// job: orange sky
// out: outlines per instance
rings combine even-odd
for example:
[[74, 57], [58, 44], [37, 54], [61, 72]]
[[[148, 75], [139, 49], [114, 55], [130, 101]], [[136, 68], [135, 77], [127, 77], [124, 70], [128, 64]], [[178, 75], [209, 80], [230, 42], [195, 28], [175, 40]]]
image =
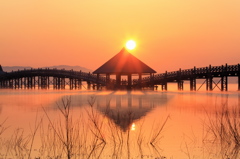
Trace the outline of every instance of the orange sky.
[[195, 66], [200, 67], [210, 65], [219, 65], [227, 63], [232, 64], [240, 63], [240, 0], [234, 0], [227, 1], [211, 0], [122, 0], [43, 0], [39, 1], [27, 0], [5, 0], [0, 2], [0, 64], [4, 66], [10, 66], [17, 65], [24, 66], [41, 67], [55, 65], [79, 65], [94, 70], [96, 69], [120, 51], [124, 44], [129, 39], [134, 39], [137, 43], [137, 47], [132, 53], [159, 73], [163, 72], [176, 70], [180, 68], [186, 69]]

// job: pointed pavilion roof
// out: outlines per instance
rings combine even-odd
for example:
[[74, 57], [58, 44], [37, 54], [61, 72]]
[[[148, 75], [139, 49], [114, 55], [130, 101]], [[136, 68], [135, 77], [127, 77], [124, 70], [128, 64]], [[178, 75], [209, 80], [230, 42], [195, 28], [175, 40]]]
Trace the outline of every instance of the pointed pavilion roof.
[[109, 60], [96, 70], [92, 73], [95, 74], [114, 74], [118, 73], [125, 74], [132, 73], [130, 74], [139, 73], [143, 73], [141, 74], [148, 73], [156, 73], [156, 71], [154, 70], [130, 53], [124, 48], [121, 51]]

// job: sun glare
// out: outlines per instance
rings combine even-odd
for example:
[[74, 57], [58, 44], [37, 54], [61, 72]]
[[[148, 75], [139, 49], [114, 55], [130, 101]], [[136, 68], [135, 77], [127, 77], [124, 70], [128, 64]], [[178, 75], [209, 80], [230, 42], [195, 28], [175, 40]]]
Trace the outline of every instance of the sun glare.
[[132, 40], [128, 40], [130, 41], [127, 41], [126, 46], [127, 49], [132, 50], [136, 47], [136, 42]]

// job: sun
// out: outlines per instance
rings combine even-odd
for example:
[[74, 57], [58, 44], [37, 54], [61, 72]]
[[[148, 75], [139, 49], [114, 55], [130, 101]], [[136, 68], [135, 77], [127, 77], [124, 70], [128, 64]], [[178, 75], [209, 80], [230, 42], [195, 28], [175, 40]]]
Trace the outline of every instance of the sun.
[[132, 50], [136, 47], [136, 42], [133, 40], [129, 40], [128, 42], [127, 40], [126, 47], [127, 49]]

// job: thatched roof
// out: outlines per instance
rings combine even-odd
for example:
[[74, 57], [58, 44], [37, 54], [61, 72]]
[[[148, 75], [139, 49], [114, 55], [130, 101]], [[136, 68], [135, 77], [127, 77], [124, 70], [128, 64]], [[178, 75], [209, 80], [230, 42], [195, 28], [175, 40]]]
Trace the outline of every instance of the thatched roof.
[[154, 70], [130, 53], [124, 48], [121, 51], [104, 64], [92, 73], [95, 74], [118, 74], [116, 73], [125, 74], [130, 74], [128, 73], [134, 74], [143, 73], [141, 74], [148, 73], [156, 73], [156, 71]]

